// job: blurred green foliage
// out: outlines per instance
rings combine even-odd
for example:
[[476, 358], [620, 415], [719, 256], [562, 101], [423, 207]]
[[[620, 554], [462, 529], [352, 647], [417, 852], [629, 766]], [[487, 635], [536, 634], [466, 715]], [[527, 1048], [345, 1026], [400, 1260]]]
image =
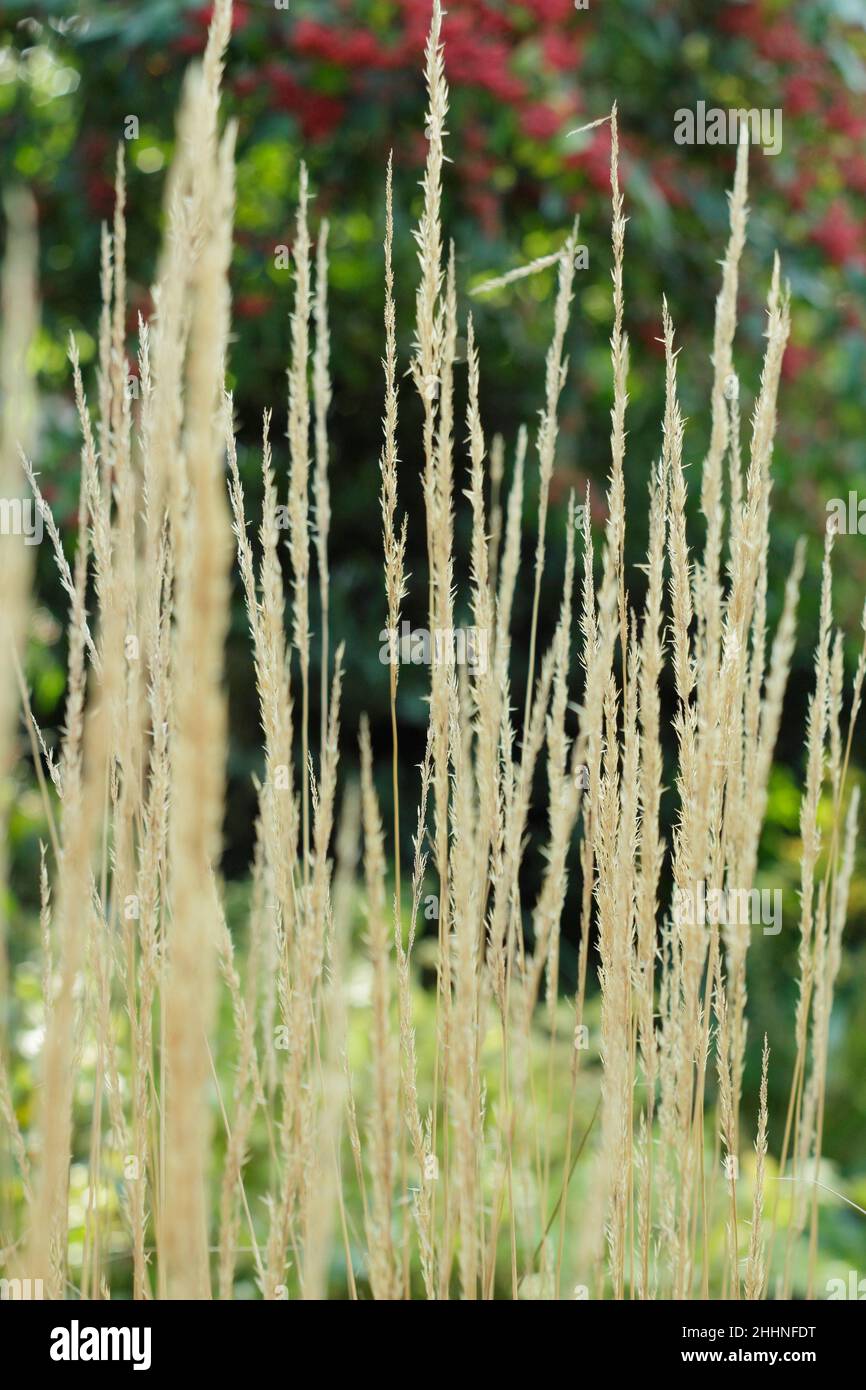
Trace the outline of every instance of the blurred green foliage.
[[[567, 491], [591, 481], [600, 521], [609, 451], [609, 128], [568, 134], [618, 101], [628, 226], [625, 292], [632, 358], [628, 469], [629, 559], [638, 602], [646, 528], [646, 482], [660, 439], [659, 305], [666, 294], [677, 326], [689, 462], [699, 466], [707, 438], [712, 318], [733, 162], [731, 148], [674, 144], [674, 111], [697, 102], [778, 107], [784, 115], [783, 151], [774, 159], [753, 151], [750, 238], [742, 269], [737, 364], [743, 379], [744, 435], [759, 376], [766, 289], [776, 247], [793, 288], [793, 338], [786, 359], [775, 470], [772, 620], [797, 534], [810, 536], [810, 576], [816, 575], [827, 499], [866, 485], [862, 383], [865, 364], [866, 28], [858, 7], [843, 3], [646, 4], [633, 0], [576, 10], [570, 0], [454, 0], [445, 21], [452, 160], [446, 171], [446, 229], [455, 241], [461, 295], [487, 277], [557, 248], [576, 213], [590, 263], [579, 275], [553, 496], [553, 539], [561, 538]], [[332, 411], [334, 632], [350, 633], [358, 612], [369, 614], [367, 642], [349, 644], [348, 728], [366, 706], [376, 729], [385, 725], [386, 685], [377, 666], [381, 571], [376, 493], [381, 406], [383, 183], [387, 154], [394, 151], [398, 320], [402, 364], [410, 351], [416, 267], [410, 229], [417, 219], [424, 152], [422, 60], [429, 10], [427, 0], [293, 0], [286, 10], [263, 1], [236, 4], [225, 107], [238, 121], [237, 242], [233, 272], [236, 339], [231, 366], [248, 494], [257, 503], [256, 449], [262, 409], [273, 406], [278, 440], [283, 419], [292, 271], [275, 265], [275, 247], [291, 247], [299, 160], [309, 161], [316, 219], [330, 219], [334, 400]], [[71, 535], [77, 498], [75, 422], [69, 409], [65, 338], [74, 331], [86, 368], [95, 354], [100, 222], [111, 214], [115, 146], [123, 140], [129, 177], [130, 355], [139, 311], [148, 314], [176, 103], [187, 62], [202, 50], [209, 10], [183, 3], [128, 4], [101, 0], [70, 10], [66, 3], [8, 4], [0, 31], [0, 177], [26, 179], [40, 202], [44, 326], [34, 356], [46, 394], [38, 464], [61, 523]], [[553, 272], [471, 301], [482, 357], [482, 402], [488, 435], [501, 430], [511, 451], [519, 422], [535, 424], [549, 329]], [[410, 517], [410, 618], [421, 615], [424, 559], [417, 402], [407, 382], [401, 398], [402, 498]], [[855, 536], [839, 539], [836, 612], [848, 632], [856, 631], [866, 580], [866, 546]], [[796, 769], [810, 657], [804, 646], [792, 686], [793, 711], [781, 756]], [[238, 717], [234, 775], [243, 779], [256, 757], [258, 730]], [[553, 544], [543, 595], [545, 631], [551, 628], [561, 570], [561, 545]], [[408, 672], [402, 717], [421, 734], [423, 684]], [[526, 596], [520, 592], [515, 617], [516, 690], [528, 619]], [[235, 686], [238, 712], [246, 708], [252, 685], [239, 652]], [[816, 585], [804, 586], [803, 627], [815, 624]], [[238, 836], [250, 820], [239, 804]]]

